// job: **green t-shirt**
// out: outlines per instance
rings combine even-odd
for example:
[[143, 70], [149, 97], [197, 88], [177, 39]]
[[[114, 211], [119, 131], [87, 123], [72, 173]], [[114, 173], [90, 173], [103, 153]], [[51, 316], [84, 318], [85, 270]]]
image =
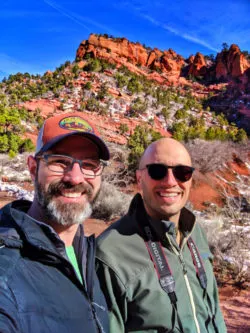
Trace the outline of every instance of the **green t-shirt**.
[[83, 284], [83, 281], [78, 264], [76, 256], [74, 249], [74, 247], [73, 246], [70, 246], [66, 247], [66, 252], [68, 257], [76, 272], [78, 277], [82, 284]]

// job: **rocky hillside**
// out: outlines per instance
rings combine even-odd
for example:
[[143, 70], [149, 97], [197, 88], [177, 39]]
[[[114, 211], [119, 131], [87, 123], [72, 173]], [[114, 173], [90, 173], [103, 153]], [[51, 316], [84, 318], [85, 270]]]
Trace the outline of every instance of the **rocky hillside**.
[[[125, 156], [137, 149], [136, 145], [145, 146], [152, 135], [172, 136], [181, 141], [205, 140], [212, 145], [197, 144], [190, 150], [197, 153], [193, 159], [200, 174], [195, 184], [197, 189], [202, 188], [204, 193], [192, 196], [195, 207], [204, 210], [207, 201], [222, 205], [223, 197], [219, 192], [217, 184], [218, 176], [213, 177], [214, 172], [224, 167], [228, 175], [229, 169], [225, 168], [226, 163], [246, 163], [249, 151], [246, 132], [238, 126], [248, 119], [247, 111], [249, 104], [236, 92], [238, 88], [247, 95], [248, 91], [242, 87], [243, 77], [247, 76], [249, 63], [246, 56], [234, 45], [218, 54], [216, 58], [206, 57], [199, 53], [186, 59], [171, 50], [162, 51], [131, 42], [124, 38], [112, 38], [108, 36], [99, 36], [91, 34], [88, 40], [82, 42], [76, 52], [76, 61], [71, 64], [68, 60], [53, 72], [46, 72], [43, 76], [17, 73], [4, 80], [0, 85], [0, 106], [2, 113], [0, 124], [0, 153], [8, 153], [13, 157], [19, 152], [32, 151], [35, 143], [38, 130], [45, 117], [57, 113], [78, 111], [95, 123], [106, 140], [111, 144], [117, 145], [121, 151], [119, 156]], [[228, 121], [225, 109], [229, 112], [234, 122]], [[245, 111], [245, 117], [238, 117], [243, 107]], [[220, 101], [231, 106], [224, 109]], [[208, 191], [211, 195], [209, 201], [205, 198]], [[126, 167], [128, 161], [124, 158], [122, 162]], [[134, 135], [142, 140], [135, 139], [130, 138]], [[220, 106], [223, 112], [216, 112]], [[213, 145], [214, 140], [218, 140], [218, 144]], [[230, 146], [223, 146], [227, 141]], [[229, 176], [232, 183], [235, 179]], [[3, 173], [3, 177], [10, 176]], [[227, 147], [234, 145], [233, 149]], [[220, 158], [215, 161], [215, 156]]]
[[[158, 82], [165, 85], [187, 86], [191, 85], [193, 93], [201, 97], [208, 97], [207, 105], [216, 111], [224, 112], [231, 121], [237, 122], [238, 125], [250, 131], [250, 68], [249, 53], [242, 53], [238, 46], [233, 43], [229, 48], [225, 47], [216, 57], [211, 56], [205, 56], [198, 52], [186, 59], [171, 49], [165, 51], [161, 51], [156, 48], [152, 49], [137, 43], [133, 43], [124, 38], [114, 38], [107, 35], [97, 35], [91, 34], [88, 40], [84, 40], [80, 45], [76, 54], [76, 60], [79, 61], [92, 57], [99, 59], [103, 59], [119, 66], [123, 65], [135, 73], [144, 75], [149, 79], [153, 79]], [[217, 83], [225, 83], [222, 87]], [[194, 81], [201, 84], [194, 85]]]

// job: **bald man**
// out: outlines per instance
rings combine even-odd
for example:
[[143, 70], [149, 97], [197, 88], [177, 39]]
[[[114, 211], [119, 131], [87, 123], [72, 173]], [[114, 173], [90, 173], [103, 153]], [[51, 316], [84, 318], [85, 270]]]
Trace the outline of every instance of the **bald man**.
[[193, 171], [190, 155], [182, 144], [174, 139], [164, 138], [151, 144], [145, 151], [140, 161], [136, 175], [139, 191], [132, 200], [128, 213], [103, 233], [98, 240], [97, 256], [98, 260], [98, 272], [110, 313], [111, 333], [140, 332], [161, 333], [165, 332], [198, 333], [225, 333], [226, 329], [223, 317], [219, 307], [218, 292], [211, 262], [212, 258], [205, 234], [191, 212], [184, 207], [188, 199], [191, 187]]

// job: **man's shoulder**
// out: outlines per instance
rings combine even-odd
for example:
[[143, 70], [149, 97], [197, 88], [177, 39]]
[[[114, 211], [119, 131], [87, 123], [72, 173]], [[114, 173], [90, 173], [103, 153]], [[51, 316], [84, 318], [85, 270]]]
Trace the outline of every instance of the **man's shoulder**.
[[0, 211], [0, 275], [2, 279], [4, 275], [5, 278], [12, 277], [21, 258], [22, 258], [21, 251], [23, 248], [23, 241], [15, 220], [13, 217], [12, 210], [26, 202], [27, 201], [18, 200], [10, 203], [4, 206]]
[[139, 272], [145, 271], [145, 267], [149, 267], [148, 252], [145, 243], [139, 231], [135, 220], [130, 215], [126, 215], [121, 219], [116, 222], [101, 235], [97, 238], [97, 249], [96, 254], [97, 260], [106, 266], [110, 267], [114, 271], [121, 277], [123, 281], [133, 280], [134, 276]]
[[20, 249], [5, 246], [2, 240], [0, 238], [0, 278], [2, 282], [8, 283], [9, 280], [11, 280], [17, 276], [19, 268], [20, 259], [21, 259]]
[[206, 234], [205, 230], [201, 222], [200, 221], [196, 221], [195, 223], [194, 232], [195, 233], [201, 234], [205, 236]]
[[118, 242], [125, 242], [128, 240], [128, 236], [136, 236], [138, 233], [136, 223], [132, 217], [128, 215], [126, 215], [110, 225], [97, 239], [97, 248], [101, 248], [105, 249], [110, 247], [111, 245], [113, 249], [116, 243], [119, 247]]
[[14, 212], [17, 211], [20, 216], [26, 213], [29, 208], [31, 204], [31, 202], [26, 200], [16, 200], [7, 204], [0, 209], [0, 225], [3, 224], [1, 223], [7, 219], [12, 219], [13, 217]]
[[201, 223], [200, 222], [196, 222], [192, 234], [191, 233], [192, 238], [195, 242], [199, 249], [200, 248], [209, 249], [209, 246], [207, 236], [205, 231]]

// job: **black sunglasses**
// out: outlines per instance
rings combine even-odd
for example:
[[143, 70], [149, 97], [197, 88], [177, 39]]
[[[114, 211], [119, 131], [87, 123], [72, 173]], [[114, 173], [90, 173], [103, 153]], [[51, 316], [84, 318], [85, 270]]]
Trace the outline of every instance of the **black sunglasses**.
[[148, 171], [149, 176], [154, 180], [161, 180], [167, 175], [168, 171], [168, 169], [172, 169], [173, 170], [173, 174], [176, 179], [177, 180], [181, 182], [185, 182], [191, 179], [193, 173], [195, 169], [195, 168], [188, 166], [182, 165], [172, 166], [168, 166], [163, 164], [157, 163], [153, 163], [155, 164], [150, 164], [146, 165], [146, 167]]

